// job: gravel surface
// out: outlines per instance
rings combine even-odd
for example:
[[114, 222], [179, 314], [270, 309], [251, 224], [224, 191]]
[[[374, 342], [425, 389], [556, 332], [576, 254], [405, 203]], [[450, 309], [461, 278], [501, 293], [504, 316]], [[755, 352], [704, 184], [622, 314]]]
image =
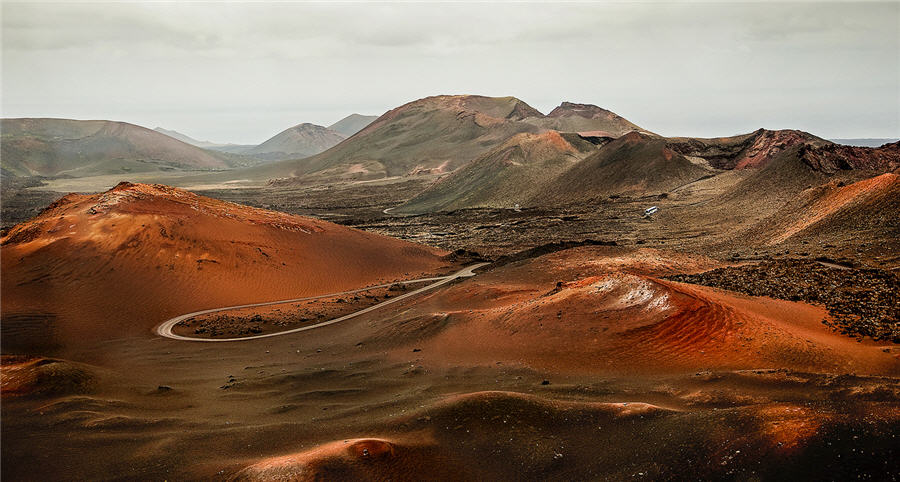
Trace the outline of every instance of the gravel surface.
[[832, 316], [822, 322], [845, 334], [900, 343], [900, 273], [895, 270], [869, 269], [840, 269], [822, 265], [814, 261], [802, 260], [776, 260], [750, 265], [715, 269], [704, 273], [689, 275], [676, 275], [667, 278], [675, 281], [698, 284], [720, 288], [755, 296], [766, 296], [779, 299], [807, 302], [824, 305]]

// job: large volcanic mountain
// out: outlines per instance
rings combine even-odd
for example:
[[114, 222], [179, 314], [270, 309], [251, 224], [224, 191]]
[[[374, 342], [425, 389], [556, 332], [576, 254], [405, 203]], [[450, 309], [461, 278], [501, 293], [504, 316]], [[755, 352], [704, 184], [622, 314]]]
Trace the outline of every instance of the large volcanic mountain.
[[[713, 171], [701, 162], [693, 162], [668, 147], [665, 139], [633, 131], [617, 139], [587, 137], [576, 134], [560, 134], [550, 131], [540, 135], [519, 135], [442, 179], [405, 204], [395, 210], [399, 213], [417, 213], [441, 210], [482, 207], [512, 208], [516, 203], [523, 207], [580, 203], [604, 199], [610, 195], [639, 195], [663, 193], [709, 175]], [[592, 139], [598, 146], [585, 139]]]
[[247, 207], [203, 197], [167, 186], [122, 183], [111, 190], [98, 195], [67, 195], [47, 208], [41, 215], [12, 229], [2, 240], [2, 307], [4, 348], [14, 345], [27, 348], [31, 344], [68, 345], [80, 339], [94, 339], [146, 332], [154, 325], [170, 316], [202, 308], [281, 299], [335, 292], [408, 277], [442, 266], [442, 251], [317, 220]]
[[426, 98], [403, 105], [388, 112], [359, 132], [351, 139], [321, 154], [296, 164], [295, 174], [309, 173], [329, 169], [359, 169], [386, 176], [400, 175], [428, 170], [445, 171], [452, 170], [471, 160], [490, 146], [500, 143], [519, 132], [538, 132], [539, 128], [522, 122], [523, 118], [541, 114], [525, 103], [512, 97], [496, 98], [473, 96], [439, 96]]
[[539, 134], [519, 134], [442, 179], [411, 200], [393, 211], [397, 213], [415, 213], [478, 207], [510, 208], [517, 204], [524, 206], [530, 203], [533, 198], [542, 196], [545, 184], [568, 170], [595, 149], [594, 145], [573, 133], [558, 134], [555, 130]]
[[226, 154], [208, 151], [180, 141], [161, 133], [128, 123], [102, 120], [91, 120], [87, 121], [64, 119], [22, 118], [2, 120], [2, 167], [4, 172], [20, 176], [55, 176], [64, 175], [74, 177], [97, 175], [174, 170], [219, 170], [241, 165], [246, 161]]
[[545, 116], [524, 102], [514, 97], [491, 97], [461, 95], [429, 97], [405, 104], [386, 113], [344, 142], [320, 154], [301, 161], [285, 161], [261, 170], [272, 177], [307, 176], [313, 174], [319, 177], [336, 178], [347, 177], [358, 178], [365, 177], [372, 178], [432, 172], [448, 172], [465, 164], [494, 147], [501, 145], [516, 134], [525, 133], [536, 134], [546, 131], [560, 123], [577, 130], [601, 130], [622, 133], [635, 129], [634, 125], [618, 116], [601, 113], [602, 109], [593, 106], [567, 107], [575, 104], [566, 104], [555, 110], [553, 116]]

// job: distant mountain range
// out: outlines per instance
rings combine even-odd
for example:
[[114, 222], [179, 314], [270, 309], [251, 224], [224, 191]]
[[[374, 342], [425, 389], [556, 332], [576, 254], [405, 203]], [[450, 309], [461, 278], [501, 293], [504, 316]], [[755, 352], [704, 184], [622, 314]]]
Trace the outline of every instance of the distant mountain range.
[[[452, 95], [423, 98], [400, 106], [378, 117], [353, 114], [328, 127], [305, 123], [296, 125], [255, 146], [211, 143], [161, 128], [153, 130], [121, 122], [54, 119], [3, 119], [2, 166], [4, 175], [29, 176], [87, 176], [162, 171], [222, 171], [191, 178], [198, 182], [224, 182], [240, 179], [258, 183], [277, 178], [289, 183], [313, 183], [437, 174], [439, 180], [392, 212], [409, 214], [469, 208], [556, 205], [601, 201], [611, 196], [665, 195], [728, 171], [767, 171], [766, 177], [745, 185], [734, 195], [746, 200], [755, 188], [765, 192], [777, 186], [805, 190], [807, 172], [828, 173], [851, 170], [876, 174], [896, 170], [900, 164], [900, 147], [894, 143], [879, 149], [839, 145], [802, 131], [761, 129], [747, 134], [721, 138], [662, 137], [606, 109], [588, 104], [564, 102], [545, 115], [515, 97]], [[769, 168], [775, 159], [783, 159], [775, 165], [792, 167], [779, 172]], [[795, 177], [772, 181], [774, 175]], [[783, 192], [786, 200], [792, 195], [790, 189]], [[868, 143], [881, 145], [882, 138]], [[820, 181], [818, 173], [809, 182]]]
[[157, 128], [155, 130], [187, 143], [197, 146], [222, 152], [237, 154], [268, 160], [275, 160], [298, 159], [317, 154], [330, 148], [364, 128], [378, 117], [352, 114], [328, 127], [321, 126], [309, 123], [302, 123], [287, 129], [258, 145], [224, 144], [219, 144], [206, 141], [199, 141], [176, 131]]
[[289, 128], [260, 144], [255, 146], [228, 146], [214, 149], [243, 154], [269, 160], [300, 159], [319, 153], [341, 142], [345, 136], [328, 128], [308, 123], [304, 123]]
[[897, 142], [900, 138], [847, 138], [845, 139], [831, 139], [832, 142], [845, 145], [863, 147], [879, 147], [886, 144]]
[[2, 160], [0, 166], [5, 174], [19, 176], [61, 176], [78, 177], [108, 174], [181, 170], [221, 170], [250, 165], [250, 161], [241, 157], [205, 150], [152, 130], [127, 123], [102, 120], [79, 120], [38, 118], [2, 119]]
[[203, 148], [212, 148], [229, 146], [234, 144], [227, 144], [215, 143], [208, 141], [200, 141], [174, 130], [169, 130], [159, 127], [153, 128], [153, 130], [186, 143]]
[[[179, 132], [158, 127], [153, 130], [123, 122], [103, 120], [84, 120], [41, 118], [2, 118], [2, 174], [11, 176], [76, 177], [163, 171], [197, 171], [226, 170], [257, 165], [273, 160], [303, 158], [323, 151], [342, 141], [347, 136], [337, 131], [311, 124], [301, 124], [286, 130], [257, 146], [222, 144], [198, 140]], [[335, 124], [346, 133], [363, 126], [372, 117], [353, 114]]]

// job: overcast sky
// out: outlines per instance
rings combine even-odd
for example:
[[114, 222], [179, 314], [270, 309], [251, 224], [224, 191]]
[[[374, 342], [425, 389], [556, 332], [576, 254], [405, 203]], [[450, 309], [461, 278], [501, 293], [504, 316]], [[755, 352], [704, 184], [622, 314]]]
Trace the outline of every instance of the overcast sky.
[[803, 129], [824, 137], [900, 137], [900, 3], [731, 3], [423, 4], [157, 3], [2, 3], [2, 116], [112, 119], [178, 130], [195, 138], [220, 142], [257, 143], [300, 121], [328, 125], [353, 112], [373, 115], [426, 95], [466, 93], [519, 98], [545, 113], [564, 100], [596, 104], [611, 110], [646, 128], [665, 135], [718, 136], [747, 132], [760, 127]]

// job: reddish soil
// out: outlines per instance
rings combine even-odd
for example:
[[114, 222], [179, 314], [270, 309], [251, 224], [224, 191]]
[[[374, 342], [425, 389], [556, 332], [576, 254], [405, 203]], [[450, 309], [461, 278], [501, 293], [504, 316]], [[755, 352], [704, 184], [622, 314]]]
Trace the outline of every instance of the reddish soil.
[[[828, 315], [823, 307], [763, 298], [752, 298], [705, 287], [662, 280], [658, 275], [676, 270], [683, 272], [714, 265], [712, 261], [697, 257], [668, 258], [664, 253], [648, 249], [629, 252], [614, 248], [585, 247], [564, 251], [528, 261], [510, 264], [445, 290], [384, 325], [383, 334], [399, 342], [414, 333], [412, 343], [428, 354], [427, 362], [436, 364], [460, 362], [492, 364], [498, 361], [517, 366], [574, 373], [647, 374], [709, 369], [742, 369], [776, 367], [807, 371], [848, 371], [858, 373], [899, 375], [899, 361], [871, 343], [859, 343], [833, 332], [821, 323]], [[423, 340], [419, 330], [440, 324], [441, 330]], [[613, 255], [596, 263], [600, 253]], [[406, 353], [408, 346], [402, 344], [397, 354]]]
[[578, 132], [578, 134], [584, 137], [605, 137], [612, 138], [616, 136], [606, 131], [598, 130], [592, 131], [586, 131]]
[[[91, 196], [69, 195], [53, 204], [39, 216], [10, 230], [2, 240], [2, 313], [5, 320], [26, 320], [19, 324], [3, 323], [4, 335], [15, 332], [34, 336], [3, 337], [4, 350], [42, 350], [105, 338], [148, 333], [154, 325], [172, 316], [200, 309], [325, 294], [422, 276], [446, 265], [439, 250], [317, 220], [231, 204], [165, 186], [124, 183], [105, 193]], [[37, 319], [53, 319], [50, 333], [31, 330]]]
[[[815, 479], [831, 476], [845, 477], [859, 474], [854, 468], [891, 468], [876, 459], [889, 453], [885, 447], [871, 449], [871, 444], [847, 445], [846, 452], [869, 452], [869, 457], [853, 457], [852, 466], [837, 460], [824, 460], [800, 473], [795, 467], [824, 456], [826, 440], [843, 431], [859, 440], [834, 409], [822, 404], [814, 406], [793, 402], [758, 401], [753, 405], [707, 412], [680, 408], [666, 408], [642, 402], [592, 402], [555, 400], [545, 394], [531, 395], [505, 391], [489, 391], [449, 396], [425, 410], [399, 421], [400, 426], [387, 436], [338, 440], [298, 453], [264, 459], [238, 473], [236, 480], [319, 480], [323, 478], [349, 480], [417, 480], [427, 473], [432, 478], [459, 480], [488, 480], [565, 478], [619, 480], [628, 478], [679, 479], [687, 468], [697, 479], [761, 478], [765, 480], [788, 474]], [[890, 411], [876, 415], [885, 425], [896, 427], [899, 413]], [[871, 405], [854, 416], [874, 416]], [[871, 436], [887, 442], [889, 432]], [[654, 434], [663, 431], [666, 440]]]
[[11, 397], [60, 396], [90, 392], [95, 382], [95, 376], [88, 367], [62, 360], [39, 357], [25, 356], [3, 355], [0, 373], [0, 396], [5, 399]]
[[847, 185], [842, 185], [835, 182], [804, 192], [800, 197], [799, 202], [804, 203], [789, 225], [779, 226], [780, 234], [775, 235], [767, 243], [771, 245], [779, 243], [835, 213], [852, 205], [866, 204], [887, 194], [900, 190], [900, 176], [892, 173], [887, 173]]
[[718, 269], [703, 273], [676, 275], [670, 278], [675, 281], [701, 284], [757, 296], [767, 296], [780, 299], [809, 302], [825, 306], [831, 316], [823, 319], [823, 323], [833, 327], [844, 334], [900, 343], [900, 274], [895, 270], [842, 268], [838, 265], [810, 261], [778, 260]]
[[700, 480], [856, 479], [900, 472], [896, 441], [900, 428], [900, 351], [894, 346], [850, 339], [822, 324], [825, 308], [664, 280], [669, 275], [704, 272], [726, 264], [703, 256], [615, 246], [583, 246], [530, 257], [512, 257], [482, 273], [341, 323], [291, 335], [228, 343], [193, 343], [155, 337], [149, 329], [168, 317], [198, 309], [335, 292], [422, 274], [444, 268], [443, 252], [310, 219], [239, 207], [162, 187], [126, 185], [101, 196], [72, 196], [31, 222], [14, 228], [3, 241], [3, 343], [38, 351], [36, 332], [53, 343], [65, 359], [22, 358], [3, 360], [3, 480], [118, 479], [171, 480], [568, 480], [683, 479], [686, 474]]
[[806, 144], [811, 141], [811, 136], [805, 132], [793, 130], [787, 130], [771, 131], [761, 130], [756, 137], [751, 145], [746, 148], [739, 156], [736, 160], [735, 169], [756, 168], [764, 167], [768, 162], [782, 152], [793, 146]]

